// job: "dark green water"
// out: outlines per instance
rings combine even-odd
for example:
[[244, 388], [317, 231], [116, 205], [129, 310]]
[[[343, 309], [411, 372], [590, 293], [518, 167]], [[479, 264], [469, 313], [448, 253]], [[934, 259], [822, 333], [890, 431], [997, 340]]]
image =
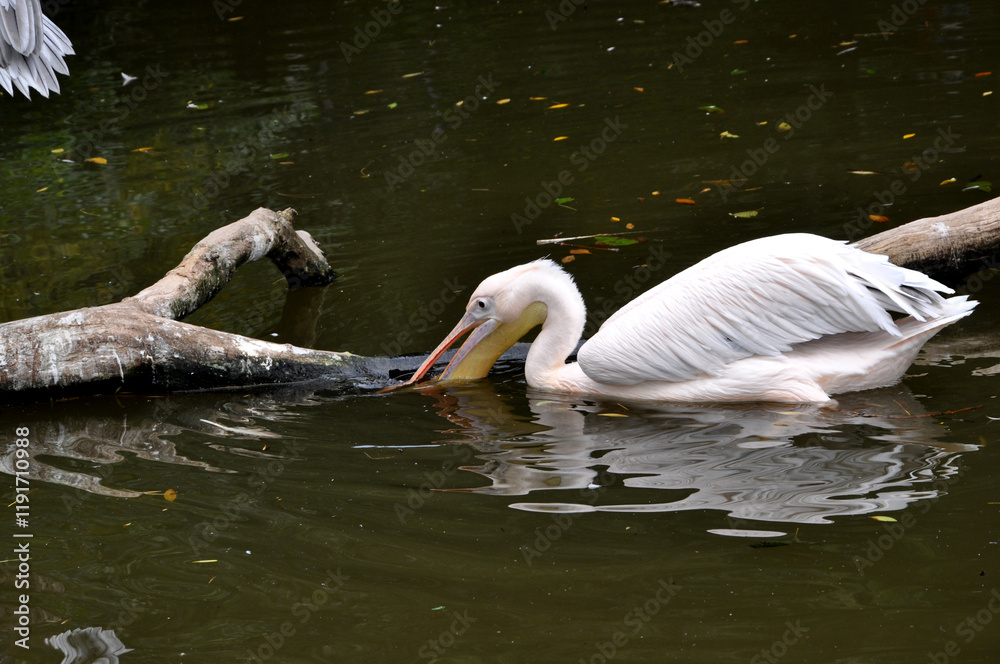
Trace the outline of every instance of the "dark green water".
[[[0, 411], [4, 504], [15, 500], [16, 430], [30, 429], [30, 526], [17, 528], [13, 505], [1, 521], [0, 654], [27, 662], [95, 661], [101, 649], [80, 645], [84, 629], [124, 662], [805, 662], [828, 663], [994, 662], [1000, 641], [1000, 516], [997, 383], [1000, 282], [984, 271], [961, 288], [983, 302], [974, 315], [935, 338], [901, 386], [842, 398], [839, 409], [754, 407], [651, 407], [556, 398], [529, 390], [517, 370], [463, 388], [376, 396], [359, 389], [88, 399]], [[884, 214], [892, 225], [968, 207], [993, 195], [969, 183], [998, 182], [1000, 44], [996, 3], [707, 2], [695, 9], [654, 3], [462, 2], [428, 7], [374, 3], [72, 2], [53, 14], [78, 49], [60, 95], [48, 100], [0, 99], [0, 321], [118, 300], [157, 280], [203, 235], [260, 207], [298, 209], [298, 225], [322, 242], [341, 278], [323, 292], [286, 298], [281, 277], [270, 265], [251, 265], [191, 322], [267, 339], [368, 355], [425, 354], [453, 326], [473, 286], [492, 272], [570, 248], [536, 245], [538, 239], [636, 229], [646, 241], [613, 252], [596, 250], [568, 264], [594, 314], [589, 327], [643, 289], [724, 246], [776, 232], [808, 231], [851, 240], [882, 229], [858, 213]], [[13, 646], [19, 599], [15, 530], [30, 538], [30, 651]], [[121, 71], [139, 79], [121, 88]]]

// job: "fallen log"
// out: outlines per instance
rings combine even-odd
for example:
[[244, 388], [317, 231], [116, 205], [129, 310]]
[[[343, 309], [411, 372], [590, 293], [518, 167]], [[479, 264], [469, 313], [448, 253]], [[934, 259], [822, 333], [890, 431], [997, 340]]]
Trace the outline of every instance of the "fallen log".
[[[113, 393], [122, 390], [147, 393], [228, 389], [314, 381], [380, 387], [389, 384], [394, 374], [410, 371], [419, 363], [415, 358], [374, 358], [272, 343], [183, 323], [179, 320], [213, 298], [243, 263], [268, 257], [285, 276], [289, 289], [328, 285], [336, 277], [323, 252], [307, 233], [292, 229], [293, 210], [277, 212], [261, 208], [241, 220], [214, 231], [194, 246], [180, 264], [151, 286], [121, 302], [46, 315], [0, 324], [0, 405], [88, 394]], [[939, 217], [919, 220], [856, 242], [859, 249], [888, 255], [893, 262], [932, 274], [968, 274], [996, 266], [1000, 249], [1000, 198]], [[523, 346], [513, 351], [512, 358], [524, 357]]]
[[272, 343], [183, 323], [178, 320], [213, 298], [244, 263], [268, 257], [285, 276], [290, 289], [330, 284], [336, 276], [321, 250], [307, 233], [292, 229], [293, 210], [277, 212], [259, 208], [246, 218], [212, 232], [192, 248], [179, 265], [154, 284], [122, 302], [35, 317], [0, 325], [0, 404], [87, 394], [111, 393], [122, 389], [139, 392], [167, 392], [293, 382], [340, 374], [362, 375], [372, 370], [373, 360], [346, 353], [319, 351]]
[[951, 280], [987, 269], [1000, 267], [998, 248], [1000, 241], [1000, 197], [965, 209], [939, 216], [917, 220], [857, 241], [854, 246], [871, 253], [887, 255], [893, 263], [923, 272], [941, 280]]

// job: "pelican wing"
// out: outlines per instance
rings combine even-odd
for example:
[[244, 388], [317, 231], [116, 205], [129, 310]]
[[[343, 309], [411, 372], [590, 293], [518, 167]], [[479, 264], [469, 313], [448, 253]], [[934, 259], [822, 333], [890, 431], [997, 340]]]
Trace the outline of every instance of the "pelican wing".
[[641, 295], [613, 315], [578, 352], [579, 365], [591, 379], [606, 384], [629, 385], [647, 381], [680, 381], [719, 374], [729, 362], [756, 355], [773, 356], [787, 352], [794, 345], [836, 333], [883, 330], [896, 336], [900, 333], [888, 311], [902, 312], [922, 320], [940, 315], [945, 299], [938, 293], [952, 290], [916, 271], [892, 265], [885, 256], [869, 254], [840, 242], [808, 234], [785, 234], [748, 242], [719, 252]]
[[45, 97], [51, 92], [59, 92], [60, 87], [55, 73], [68, 74], [68, 69], [64, 57], [74, 53], [70, 40], [50, 19], [42, 14], [40, 2], [36, 0], [0, 0], [0, 85], [11, 95], [15, 87], [28, 98], [32, 87]]

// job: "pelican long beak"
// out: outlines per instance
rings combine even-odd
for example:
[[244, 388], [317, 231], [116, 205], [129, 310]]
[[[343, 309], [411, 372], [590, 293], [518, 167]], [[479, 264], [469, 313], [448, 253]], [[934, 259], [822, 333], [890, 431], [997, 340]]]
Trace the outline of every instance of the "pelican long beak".
[[467, 313], [421, 365], [410, 379], [397, 387], [410, 385], [422, 379], [448, 348], [467, 332], [474, 330], [453, 358], [438, 380], [472, 380], [486, 376], [499, 357], [531, 329], [545, 321], [547, 307], [538, 301], [527, 307], [516, 320], [506, 323], [493, 319], [479, 319]]

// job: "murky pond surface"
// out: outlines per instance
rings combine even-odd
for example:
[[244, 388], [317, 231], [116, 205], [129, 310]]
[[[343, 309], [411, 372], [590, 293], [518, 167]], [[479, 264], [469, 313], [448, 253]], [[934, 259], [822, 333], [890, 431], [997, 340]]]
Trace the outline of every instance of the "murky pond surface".
[[[0, 644], [13, 661], [68, 661], [177, 662], [266, 661], [294, 662], [994, 662], [1000, 641], [999, 338], [1000, 282], [984, 271], [959, 288], [983, 302], [974, 315], [936, 337], [900, 386], [841, 398], [837, 408], [666, 406], [608, 403], [535, 393], [515, 365], [473, 386], [380, 395], [349, 386], [217, 394], [95, 398], [0, 410], [3, 495], [13, 503], [16, 431], [30, 430], [30, 517], [18, 528], [12, 506], [2, 520], [7, 553], [0, 556]], [[728, 244], [789, 230], [854, 240], [882, 229], [867, 214], [885, 215], [890, 225], [961, 209], [991, 197], [982, 182], [998, 181], [1000, 19], [994, 2], [703, 2], [699, 8], [656, 3], [461, 2], [424, 7], [378, 3], [74, 2], [50, 3], [77, 51], [59, 97], [0, 101], [0, 320], [119, 300], [158, 279], [203, 235], [260, 207], [298, 209], [297, 224], [322, 242], [341, 278], [326, 290], [286, 297], [283, 281], [270, 264], [250, 265], [190, 322], [266, 339], [375, 356], [427, 353], [452, 326], [474, 284], [493, 272], [546, 255], [561, 260], [571, 249], [535, 240], [633, 230], [644, 240], [616, 251], [591, 250], [568, 265], [592, 310], [587, 330], [648, 286]], [[20, 603], [15, 533], [30, 533], [30, 651], [13, 646]], [[122, 71], [139, 79], [122, 88]]]

